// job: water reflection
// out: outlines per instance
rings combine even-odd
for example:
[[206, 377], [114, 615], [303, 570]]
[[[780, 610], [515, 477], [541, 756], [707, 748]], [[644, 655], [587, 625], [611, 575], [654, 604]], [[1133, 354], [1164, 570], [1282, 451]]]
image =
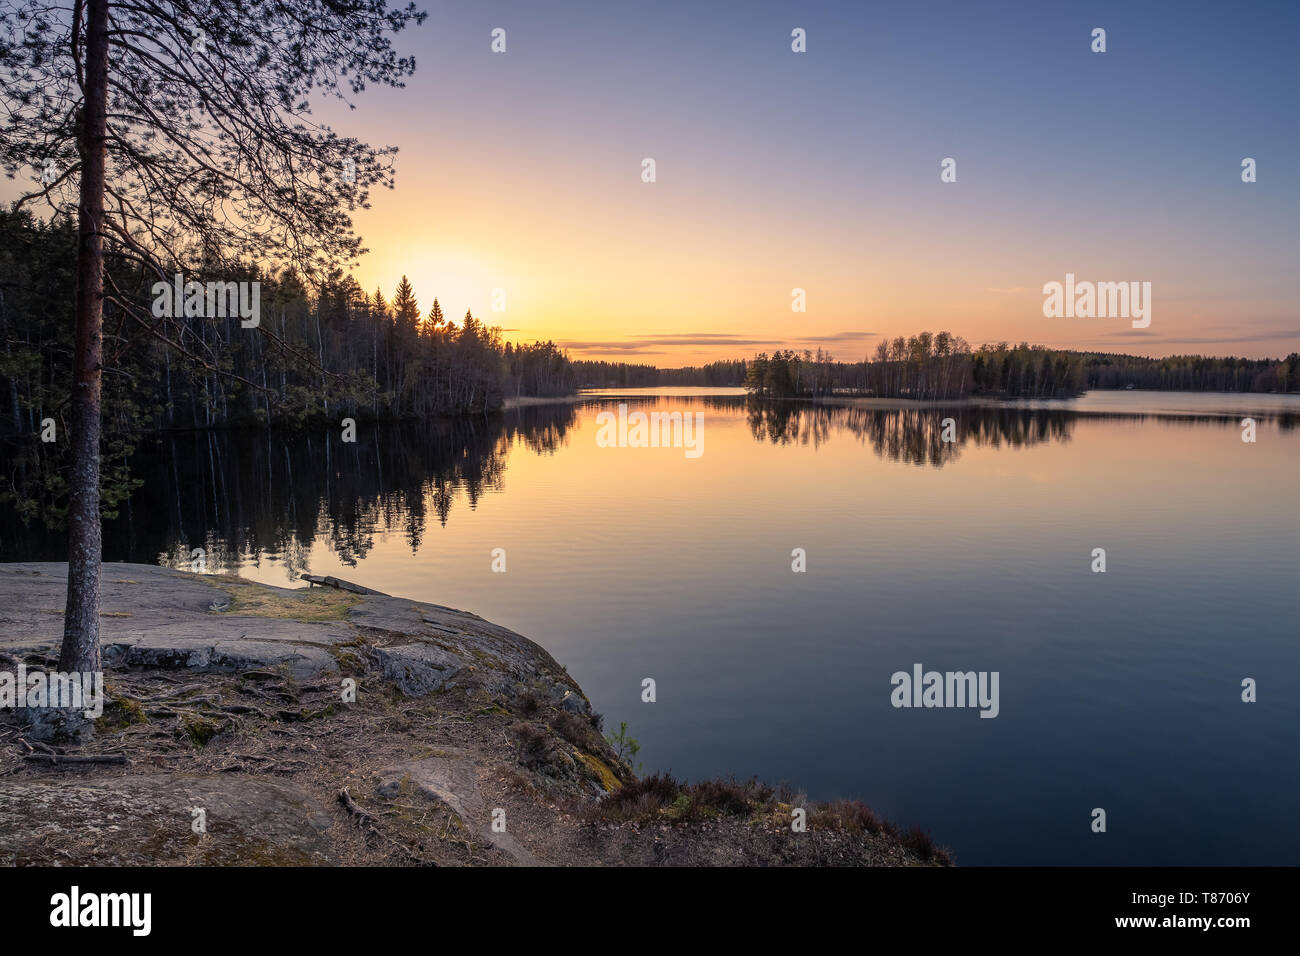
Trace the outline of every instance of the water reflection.
[[[848, 438], [869, 446], [883, 460], [936, 468], [955, 465], [966, 447], [1024, 447], [1069, 440], [1081, 420], [1156, 421], [1179, 428], [1221, 428], [1238, 423], [1233, 415], [1137, 414], [1080, 411], [1064, 405], [971, 404], [894, 407], [762, 401], [734, 395], [606, 398], [533, 406], [483, 418], [361, 427], [356, 442], [344, 443], [336, 433], [296, 434], [248, 431], [175, 433], [143, 443], [132, 461], [132, 472], [145, 482], [105, 527], [105, 559], [190, 566], [195, 548], [201, 548], [209, 571], [233, 571], [275, 555], [293, 578], [305, 571], [314, 545], [324, 543], [344, 565], [357, 566], [375, 547], [377, 536], [399, 534], [414, 555], [425, 546], [430, 520], [446, 526], [456, 508], [474, 509], [484, 494], [503, 490], [511, 451], [548, 456], [565, 446], [580, 417], [622, 401], [634, 407], [697, 410], [743, 420], [754, 441], [777, 446], [821, 446]], [[11, 513], [0, 516], [3, 560], [62, 560], [63, 538], [36, 528], [23, 528]], [[1298, 414], [1259, 415], [1287, 431], [1300, 425]]]
[[1076, 418], [1072, 413], [1056, 410], [955, 407], [879, 409], [819, 405], [755, 402], [747, 408], [747, 421], [754, 439], [777, 445], [797, 444], [821, 447], [836, 433], [845, 433], [871, 446], [879, 457], [913, 464], [940, 467], [957, 459], [964, 444], [1023, 447], [1049, 441], [1067, 441]]
[[[233, 571], [270, 553], [278, 556], [294, 576], [305, 570], [313, 544], [324, 542], [346, 564], [354, 566], [372, 550], [377, 535], [399, 532], [414, 553], [423, 546], [430, 520], [446, 525], [458, 500], [473, 510], [483, 494], [502, 489], [508, 454], [517, 443], [542, 456], [562, 447], [577, 412], [572, 405], [558, 405], [525, 409], [489, 418], [359, 427], [356, 442], [343, 442], [337, 432], [304, 434], [245, 431], [184, 432], [144, 442], [132, 460], [132, 472], [145, 483], [105, 525], [104, 560], [159, 563], [188, 569], [195, 548], [202, 548], [208, 571]], [[11, 514], [4, 515], [5, 560], [63, 560], [62, 538], [35, 527], [24, 529]]]

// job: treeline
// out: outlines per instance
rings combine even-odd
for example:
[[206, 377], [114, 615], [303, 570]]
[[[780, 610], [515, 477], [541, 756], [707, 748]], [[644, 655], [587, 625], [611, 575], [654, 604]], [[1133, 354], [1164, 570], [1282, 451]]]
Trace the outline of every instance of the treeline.
[[[573, 390], [575, 376], [566, 355], [552, 343], [503, 344], [500, 333], [467, 312], [459, 325], [447, 320], [437, 299], [423, 312], [405, 276], [389, 301], [380, 290], [367, 295], [349, 275], [334, 274], [312, 291], [292, 273], [182, 273], [185, 281], [257, 283], [257, 322], [246, 327], [241, 309], [169, 309], [152, 292], [159, 277], [119, 255], [107, 256], [101, 450], [102, 508], [110, 519], [139, 483], [129, 469], [131, 454], [146, 435], [168, 430], [252, 425], [294, 428], [312, 424], [338, 429], [346, 417], [362, 422], [455, 417], [500, 409], [505, 395], [551, 395]], [[61, 526], [67, 506], [76, 237], [75, 227], [63, 218], [46, 222], [0, 210], [0, 503], [9, 503], [22, 520]]]
[[1003, 342], [995, 345], [983, 345], [971, 356], [971, 370], [974, 393], [1020, 398], [1066, 398], [1081, 395], [1087, 388], [1082, 356], [1077, 352], [1050, 349], [1025, 343], [1012, 347]]
[[667, 385], [721, 387], [738, 387], [744, 384], [747, 364], [744, 360], [719, 360], [700, 366], [687, 366], [678, 368], [660, 369], [659, 385]]
[[[506, 395], [552, 395], [572, 391], [576, 377], [565, 354], [551, 342], [518, 345], [503, 343], [499, 329], [488, 327], [468, 311], [458, 325], [448, 320], [436, 298], [425, 312], [405, 276], [389, 301], [381, 290], [366, 294], [352, 277], [338, 272], [311, 290], [292, 272], [227, 274], [183, 273], [185, 281], [258, 283], [259, 322], [246, 328], [237, 309], [216, 317], [202, 313], [159, 316], [152, 289], [159, 276], [110, 255], [109, 285], [115, 292], [105, 304], [105, 417], [119, 417], [136, 430], [243, 425], [297, 425], [314, 420], [336, 424], [343, 416], [375, 420], [458, 415], [497, 410]], [[70, 390], [76, 229], [63, 219], [47, 223], [0, 210], [0, 391], [8, 414], [0, 414], [0, 427], [33, 436], [45, 418], [61, 419]]]
[[579, 387], [650, 387], [663, 386], [738, 387], [744, 385], [747, 365], [744, 359], [716, 361], [705, 365], [663, 369], [647, 364], [635, 364], [575, 359], [573, 363]]
[[1084, 364], [1088, 388], [1109, 389], [1128, 387], [1177, 391], [1258, 392], [1300, 392], [1300, 353], [1293, 353], [1280, 360], [1182, 355], [1157, 358], [1101, 353], [1085, 353]]
[[953, 400], [979, 393], [1031, 397], [1065, 397], [1081, 393], [1084, 380], [1081, 361], [1069, 353], [1024, 345], [1011, 348], [1003, 344], [973, 350], [964, 339], [945, 331], [881, 340], [873, 358], [857, 363], [838, 362], [828, 352], [782, 350], [757, 355], [749, 364], [744, 385], [751, 393], [771, 397], [818, 397], [841, 394], [924, 400]]
[[505, 364], [507, 371], [507, 394], [515, 396], [543, 396], [547, 397], [570, 394], [576, 390], [578, 378], [574, 365], [565, 352], [550, 341], [534, 343], [530, 345], [506, 343], [504, 351]]
[[1277, 360], [1177, 356], [1161, 359], [1054, 349], [1031, 345], [985, 344], [973, 350], [965, 340], [948, 332], [922, 332], [907, 338], [882, 339], [872, 357], [856, 363], [839, 362], [825, 352], [783, 350], [758, 355], [748, 363], [743, 384], [750, 393], [770, 397], [816, 397], [840, 394], [924, 400], [949, 400], [981, 395], [1020, 398], [1069, 398], [1091, 389], [1132, 387], [1170, 390], [1282, 392], [1300, 391], [1300, 354]]
[[859, 374], [861, 369], [849, 364], [837, 362], [828, 354], [819, 349], [815, 354], [809, 351], [799, 352], [788, 350], [777, 350], [769, 357], [767, 353], [760, 353], [748, 363], [743, 385], [752, 394], [778, 398], [810, 396], [824, 396], [839, 391], [864, 389], [866, 380]]

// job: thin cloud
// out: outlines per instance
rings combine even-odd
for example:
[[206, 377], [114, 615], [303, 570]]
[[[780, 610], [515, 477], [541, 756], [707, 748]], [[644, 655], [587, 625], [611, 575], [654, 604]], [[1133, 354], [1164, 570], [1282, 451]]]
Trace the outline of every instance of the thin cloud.
[[799, 337], [793, 341], [813, 343], [834, 343], [858, 341], [876, 336], [881, 333], [870, 331], [854, 332], [846, 331], [830, 335], [810, 336]]
[[728, 333], [678, 333], [663, 335], [642, 335], [620, 340], [563, 340], [558, 344], [575, 352], [606, 352], [658, 354], [669, 348], [693, 347], [774, 348], [797, 345], [835, 344], [857, 341], [875, 336], [876, 332], [865, 331], [861, 332], [845, 331], [826, 335], [810, 335], [774, 338], [757, 338]]
[[1120, 331], [1107, 333], [1096, 341], [1140, 338], [1145, 342], [1153, 344], [1169, 344], [1192, 345], [1249, 343], [1293, 339], [1300, 341], [1300, 330], [1280, 330], [1230, 336], [1180, 336], [1153, 332], [1149, 330]]

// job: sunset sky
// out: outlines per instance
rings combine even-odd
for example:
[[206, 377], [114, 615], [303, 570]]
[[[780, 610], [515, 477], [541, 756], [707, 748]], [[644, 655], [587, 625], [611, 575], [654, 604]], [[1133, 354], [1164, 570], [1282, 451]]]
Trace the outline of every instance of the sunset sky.
[[[883, 336], [946, 328], [972, 342], [1008, 340], [1149, 354], [1185, 351], [1270, 357], [1300, 349], [1300, 124], [1300, 5], [1293, 3], [881, 3], [602, 3], [428, 3], [429, 20], [397, 38], [419, 67], [405, 90], [367, 90], [351, 113], [333, 106], [319, 113], [342, 133], [398, 147], [396, 191], [379, 191], [356, 223], [370, 250], [357, 272], [363, 287], [391, 292], [405, 273], [426, 309], [436, 294], [449, 317], [471, 308], [514, 339], [553, 338], [579, 356], [676, 365], [751, 354], [778, 345], [829, 349], [840, 359], [859, 360]], [[1152, 282], [1152, 324], [1136, 331], [1126, 319], [1046, 319], [1041, 287], [1069, 273], [1083, 280]], [[940, 183], [940, 160], [957, 160], [957, 183]], [[1107, 53], [1090, 52], [1092, 28], [1107, 29]], [[1241, 182], [1242, 158], [1258, 161], [1258, 183]], [[491, 30], [506, 29], [507, 53], [490, 52]], [[807, 30], [807, 53], [790, 51], [794, 27]], [[644, 157], [657, 161], [657, 183], [640, 181]], [[794, 287], [806, 289], [807, 313], [791, 312]], [[507, 292], [506, 313], [490, 310], [494, 287]]]

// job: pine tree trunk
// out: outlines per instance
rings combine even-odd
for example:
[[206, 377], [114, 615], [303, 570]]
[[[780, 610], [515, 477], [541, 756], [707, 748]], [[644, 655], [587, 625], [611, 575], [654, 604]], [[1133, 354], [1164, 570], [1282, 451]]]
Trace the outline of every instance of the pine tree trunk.
[[69, 523], [69, 559], [64, 634], [59, 664], [60, 670], [86, 672], [100, 671], [99, 611], [102, 538], [99, 506], [103, 288], [103, 240], [106, 140], [106, 106], [108, 59], [108, 0], [86, 0], [86, 11], [84, 108], [82, 117], [75, 340], [72, 406]]

